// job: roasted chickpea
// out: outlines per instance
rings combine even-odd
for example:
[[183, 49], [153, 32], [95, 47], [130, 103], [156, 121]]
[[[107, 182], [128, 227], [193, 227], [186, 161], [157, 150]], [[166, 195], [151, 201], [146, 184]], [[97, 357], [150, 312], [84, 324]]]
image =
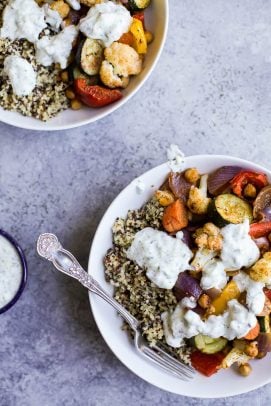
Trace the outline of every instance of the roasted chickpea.
[[200, 179], [200, 175], [197, 169], [195, 168], [190, 168], [186, 170], [184, 174], [186, 180], [191, 183], [196, 184]]
[[69, 76], [67, 71], [62, 71], [60, 75], [61, 75], [61, 80], [64, 82], [68, 82], [69, 80]]
[[68, 88], [65, 93], [67, 98], [71, 100], [75, 99], [76, 97], [74, 91], [70, 88]]
[[211, 301], [210, 297], [206, 294], [202, 294], [198, 300], [198, 304], [204, 309], [208, 309], [210, 307]]
[[145, 31], [145, 35], [147, 43], [148, 44], [152, 42], [153, 40], [153, 34], [149, 31]]
[[75, 99], [71, 100], [71, 108], [74, 110], [78, 110], [82, 108], [82, 104], [78, 99]]
[[244, 196], [250, 198], [255, 198], [257, 194], [257, 191], [254, 185], [249, 183], [249, 184], [246, 185], [244, 189]]
[[246, 363], [241, 365], [240, 365], [238, 369], [240, 374], [245, 377], [249, 375], [251, 373], [252, 369], [250, 365], [251, 364]]

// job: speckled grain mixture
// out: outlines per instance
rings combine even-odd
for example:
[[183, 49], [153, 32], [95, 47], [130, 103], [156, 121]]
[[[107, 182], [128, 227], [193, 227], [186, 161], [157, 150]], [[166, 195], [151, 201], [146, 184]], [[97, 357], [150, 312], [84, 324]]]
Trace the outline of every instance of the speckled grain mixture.
[[[146, 339], [152, 344], [159, 342], [166, 346], [169, 351], [189, 364], [189, 348], [172, 349], [165, 344], [161, 317], [161, 313], [171, 308], [175, 308], [177, 301], [171, 290], [157, 288], [146, 276], [144, 271], [138, 265], [126, 258], [126, 250], [130, 246], [137, 231], [149, 226], [155, 229], [161, 229], [161, 222], [164, 209], [155, 199], [151, 199], [142, 209], [138, 210], [129, 211], [126, 219], [118, 218], [115, 222], [112, 229], [113, 233], [113, 248], [109, 250], [104, 260], [106, 280], [115, 286], [114, 298], [120, 303], [134, 316], [141, 322], [142, 331]], [[124, 328], [129, 330], [125, 324]]]
[[[61, 111], [69, 107], [69, 102], [65, 95], [67, 85], [57, 79], [60, 70], [53, 66], [47, 68], [37, 64], [35, 60], [35, 53], [34, 46], [26, 40], [21, 40], [11, 41], [7, 39], [0, 38], [0, 106], [7, 110], [16, 111], [26, 116], [31, 116], [41, 120], [46, 121], [54, 116]], [[3, 73], [3, 66], [5, 57], [12, 54], [21, 56], [31, 63], [37, 73], [37, 85], [31, 94], [28, 96], [19, 97], [13, 94], [12, 88], [9, 80]], [[2, 0], [0, 6], [0, 27], [2, 24], [2, 13], [9, 0]]]

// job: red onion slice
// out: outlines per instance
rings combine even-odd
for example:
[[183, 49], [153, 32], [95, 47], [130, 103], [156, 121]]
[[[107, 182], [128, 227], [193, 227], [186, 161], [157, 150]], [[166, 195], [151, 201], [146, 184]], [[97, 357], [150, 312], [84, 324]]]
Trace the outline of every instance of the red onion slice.
[[229, 185], [229, 183], [234, 176], [238, 173], [244, 169], [242, 167], [234, 166], [224, 166], [219, 168], [208, 176], [208, 191], [210, 194], [215, 196], [221, 194]]

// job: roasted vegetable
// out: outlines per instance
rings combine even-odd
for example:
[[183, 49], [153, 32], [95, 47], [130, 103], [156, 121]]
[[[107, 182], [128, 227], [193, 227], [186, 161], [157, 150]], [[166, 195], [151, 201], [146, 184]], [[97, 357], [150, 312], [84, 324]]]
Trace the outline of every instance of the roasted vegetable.
[[271, 352], [271, 333], [269, 332], [267, 333], [260, 333], [257, 338], [258, 346], [259, 353], [264, 353]]
[[251, 279], [252, 279], [257, 282], [261, 282], [265, 284], [270, 284], [271, 282], [271, 251], [267, 251], [269, 252], [264, 253], [262, 258], [259, 259], [251, 268], [249, 274]]
[[213, 300], [212, 304], [214, 308], [214, 314], [217, 315], [221, 314], [226, 310], [228, 302], [229, 301], [233, 299], [238, 299], [241, 293], [236, 283], [232, 280], [231, 280], [224, 288], [219, 296]]
[[146, 54], [147, 52], [147, 41], [145, 35], [144, 28], [142, 22], [139, 20], [134, 18], [132, 23], [130, 27], [130, 31], [133, 35], [134, 37], [134, 41], [133, 46], [138, 54]]
[[213, 195], [216, 196], [224, 192], [229, 186], [230, 182], [236, 174], [243, 170], [241, 169], [243, 168], [236, 166], [224, 166], [217, 169], [217, 170], [213, 172], [209, 175], [207, 184], [208, 188], [208, 192]]
[[180, 230], [188, 225], [188, 215], [187, 210], [184, 204], [181, 200], [178, 199], [172, 203], [165, 208], [162, 220], [162, 222], [164, 229], [170, 233], [174, 233]]
[[128, 4], [129, 8], [133, 11], [136, 11], [145, 9], [150, 5], [151, 1], [152, 0], [128, 0]]
[[173, 289], [173, 292], [177, 300], [179, 301], [186, 296], [191, 297], [191, 296], [198, 300], [202, 293], [203, 292], [198, 280], [191, 276], [186, 272], [181, 272], [179, 275], [177, 280]]
[[265, 187], [259, 192], [257, 197], [254, 202], [253, 209], [253, 215], [256, 220], [269, 221], [271, 220], [271, 185], [269, 185]]
[[195, 232], [194, 234], [195, 242], [198, 247], [202, 249], [206, 249], [216, 251], [218, 251], [222, 249], [222, 236], [218, 227], [211, 223], [206, 223], [202, 228], [198, 228]]
[[208, 209], [209, 216], [212, 220], [217, 226], [221, 227], [229, 223], [238, 224], [243, 223], [245, 219], [249, 219], [249, 222], [251, 222], [253, 218], [252, 213], [252, 209], [249, 203], [232, 194], [222, 194], [213, 199]]
[[265, 315], [267, 316], [261, 316], [257, 317], [260, 327], [260, 332], [266, 333], [270, 333], [271, 329], [270, 328], [270, 319], [269, 315]]
[[207, 176], [206, 174], [201, 176], [200, 184], [199, 187], [193, 186], [191, 188], [189, 192], [189, 197], [187, 203], [189, 210], [193, 213], [201, 215], [202, 214], [206, 214], [208, 209], [209, 204], [211, 200], [207, 195], [207, 184], [208, 174]]
[[99, 82], [99, 76], [97, 75], [90, 76], [88, 75], [84, 72], [76, 65], [71, 65], [69, 68], [69, 77], [72, 82], [73, 82], [78, 79], [84, 79], [88, 85], [97, 85]]
[[94, 75], [98, 74], [103, 60], [103, 50], [104, 50], [103, 46], [99, 40], [91, 39], [92, 38], [88, 38], [84, 40], [81, 50], [80, 55], [80, 62], [82, 70], [89, 75]]
[[254, 238], [259, 238], [268, 235], [271, 231], [271, 221], [267, 221], [269, 222], [264, 222], [254, 223], [250, 225], [250, 229], [249, 234]]
[[237, 348], [233, 348], [227, 355], [223, 360], [221, 366], [223, 368], [228, 368], [232, 365], [237, 362], [240, 365], [247, 363], [250, 359], [250, 357], [241, 350]]
[[260, 326], [258, 322], [256, 324], [244, 337], [246, 340], [255, 340], [259, 334], [260, 332]]
[[194, 342], [197, 349], [204, 353], [209, 354], [213, 354], [218, 352], [224, 349], [227, 344], [227, 339], [222, 337], [218, 338], [212, 338], [208, 336], [200, 334], [198, 334], [198, 335], [194, 337]]
[[268, 180], [266, 174], [249, 171], [244, 170], [240, 172], [232, 179], [230, 183], [233, 193], [240, 197], [242, 196], [244, 187], [248, 184], [252, 184], [259, 190], [261, 189], [268, 184]]
[[169, 174], [168, 181], [168, 186], [170, 190], [171, 190], [175, 197], [180, 199], [184, 202], [186, 202], [188, 198], [190, 189], [192, 185], [192, 184], [187, 181], [184, 176], [183, 173], [172, 172]]
[[215, 354], [205, 354], [198, 350], [197, 350], [193, 352], [192, 353], [190, 357], [192, 366], [198, 371], [209, 378], [212, 375], [217, 372], [221, 365], [225, 356], [222, 352], [219, 352]]
[[83, 103], [91, 107], [102, 107], [117, 101], [122, 98], [122, 94], [119, 90], [115, 90], [107, 89], [103, 87], [96, 85], [88, 85], [87, 81], [83, 77], [75, 80], [74, 84], [75, 88], [75, 91], [77, 95]]

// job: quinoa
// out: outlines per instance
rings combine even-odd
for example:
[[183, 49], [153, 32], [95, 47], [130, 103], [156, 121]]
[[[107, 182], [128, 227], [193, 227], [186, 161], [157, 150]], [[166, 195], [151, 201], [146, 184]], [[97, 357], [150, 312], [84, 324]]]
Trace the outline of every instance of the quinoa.
[[[151, 346], [157, 344], [162, 346], [168, 350], [171, 354], [189, 364], [190, 360], [189, 355], [191, 350], [187, 346], [176, 349], [167, 345], [164, 338], [163, 324], [161, 318], [162, 313], [176, 307], [177, 301], [172, 290], [164, 289], [159, 288], [147, 278], [145, 270], [140, 268], [137, 264], [127, 258], [126, 252], [133, 240], [136, 233], [146, 227], [151, 227], [155, 229], [162, 230], [162, 218], [164, 209], [154, 197], [140, 209], [129, 211], [126, 219], [121, 218], [117, 218], [112, 228], [113, 240], [113, 248], [109, 249], [104, 259], [105, 271], [106, 280], [114, 286], [114, 298], [128, 310], [140, 323], [142, 333]], [[133, 333], [125, 323], [123, 328], [131, 334]]]
[[[45, 121], [53, 117], [63, 110], [69, 108], [69, 102], [65, 94], [67, 84], [59, 80], [61, 69], [55, 65], [48, 67], [44, 67], [36, 62], [34, 45], [24, 39], [12, 41], [5, 38], [0, 38], [0, 105], [3, 109], [18, 112], [25, 116], [30, 116]], [[4, 62], [5, 58], [10, 55], [15, 55], [20, 56], [30, 62], [37, 74], [37, 85], [30, 95], [21, 97], [14, 94], [12, 88], [10, 80], [3, 73]], [[0, 5], [0, 26], [2, 26], [2, 17], [4, 9], [9, 0], [3, 0]]]

